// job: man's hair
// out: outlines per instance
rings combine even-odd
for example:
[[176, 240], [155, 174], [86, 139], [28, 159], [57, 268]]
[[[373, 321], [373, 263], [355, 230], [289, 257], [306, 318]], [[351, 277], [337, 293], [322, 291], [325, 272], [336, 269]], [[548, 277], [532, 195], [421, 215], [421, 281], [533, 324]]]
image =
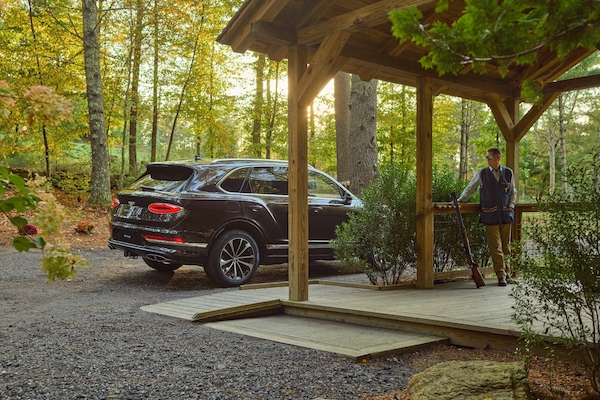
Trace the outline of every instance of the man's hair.
[[492, 153], [496, 156], [500, 156], [501, 155], [501, 151], [497, 148], [491, 148], [486, 151]]

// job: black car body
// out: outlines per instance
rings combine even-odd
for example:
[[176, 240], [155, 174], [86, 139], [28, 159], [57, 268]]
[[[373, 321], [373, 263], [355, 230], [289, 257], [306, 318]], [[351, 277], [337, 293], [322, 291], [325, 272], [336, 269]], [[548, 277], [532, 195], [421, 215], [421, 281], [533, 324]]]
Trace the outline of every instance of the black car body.
[[[288, 254], [288, 162], [254, 159], [236, 159], [206, 160], [195, 160], [151, 163], [144, 174], [128, 189], [120, 192], [113, 205], [109, 248], [124, 250], [124, 256], [141, 257], [150, 267], [163, 271], [172, 271], [184, 264], [203, 265], [209, 279], [222, 286], [236, 286], [246, 283], [251, 279], [259, 264], [265, 265], [286, 262]], [[333, 252], [329, 242], [334, 236], [336, 226], [348, 219], [348, 213], [356, 210], [360, 205], [360, 201], [329, 175], [310, 167], [308, 171], [309, 211], [309, 256], [311, 260], [333, 259]]]

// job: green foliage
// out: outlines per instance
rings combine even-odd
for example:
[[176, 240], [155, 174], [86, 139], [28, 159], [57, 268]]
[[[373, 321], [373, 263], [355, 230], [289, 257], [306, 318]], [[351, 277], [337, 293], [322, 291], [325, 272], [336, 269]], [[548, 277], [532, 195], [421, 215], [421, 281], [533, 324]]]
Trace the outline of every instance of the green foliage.
[[[76, 268], [87, 265], [87, 261], [81, 257], [71, 254], [69, 246], [59, 241], [61, 223], [64, 219], [64, 214], [61, 208], [52, 195], [44, 192], [36, 194], [32, 193], [25, 180], [19, 176], [11, 172], [7, 168], [0, 166], [0, 210], [17, 229], [18, 235], [13, 240], [13, 247], [20, 252], [32, 249], [39, 248], [44, 252], [42, 259], [42, 270], [47, 273], [47, 278], [53, 282], [56, 278], [65, 279], [75, 276]], [[35, 210], [35, 222], [37, 227], [29, 224], [26, 218], [12, 212], [23, 213], [29, 209]], [[8, 190], [17, 194], [8, 198], [3, 198]]]
[[42, 271], [46, 272], [48, 280], [52, 282], [57, 279], [64, 280], [74, 278], [76, 275], [76, 270], [83, 267], [88, 266], [88, 262], [80, 256], [76, 256], [72, 254], [69, 247], [63, 244], [50, 244], [46, 246], [42, 260]]
[[570, 168], [568, 181], [572, 189], [570, 194], [558, 193], [539, 203], [541, 217], [529, 221], [524, 232], [524, 240], [515, 247], [515, 259], [513, 263], [522, 277], [513, 290], [515, 301], [515, 310], [513, 317], [528, 337], [547, 340], [574, 349], [573, 355], [581, 361], [596, 394], [600, 393], [600, 160], [596, 154], [590, 166]]
[[415, 232], [416, 220], [416, 183], [414, 174], [410, 170], [391, 163], [381, 167], [380, 176], [367, 188], [363, 191], [363, 208], [356, 214], [351, 215], [349, 221], [336, 228], [336, 238], [332, 242], [337, 257], [350, 267], [359, 269], [365, 272], [373, 284], [397, 284], [405, 270], [416, 267], [416, 236]]
[[542, 91], [542, 85], [537, 81], [532, 81], [527, 79], [522, 82], [521, 88], [521, 94], [526, 101], [533, 104], [540, 104], [543, 98]]
[[[429, 53], [419, 61], [424, 68], [436, 68], [440, 75], [447, 73], [457, 74], [465, 64], [471, 64], [475, 72], [485, 73], [487, 63], [492, 62], [498, 66], [501, 75], [505, 76], [511, 64], [524, 65], [531, 65], [536, 62], [538, 49], [546, 45], [556, 52], [559, 58], [564, 58], [572, 51], [579, 47], [595, 49], [600, 40], [600, 30], [594, 28], [600, 16], [600, 6], [594, 2], [573, 0], [567, 1], [544, 0], [504, 1], [488, 0], [466, 0], [466, 5], [461, 17], [449, 25], [440, 19], [429, 26], [420, 25], [423, 14], [415, 7], [404, 10], [397, 10], [390, 13], [393, 35], [402, 41], [410, 40], [419, 45], [430, 49]], [[436, 8], [438, 13], [448, 8], [449, 0], [440, 0]]]
[[90, 178], [87, 174], [79, 173], [79, 174], [66, 171], [60, 171], [52, 175], [51, 180], [53, 187], [54, 187], [68, 193], [75, 194], [90, 193]]
[[[463, 268], [470, 268], [465, 257], [463, 244], [455, 213], [448, 214], [436, 214], [434, 221], [434, 272], [439, 272]], [[463, 221], [465, 225], [474, 259], [481, 266], [485, 266], [489, 263], [490, 257], [485, 235], [485, 227], [479, 223], [479, 214], [463, 214]], [[451, 192], [456, 189], [457, 197], [469, 182], [456, 179], [451, 172], [434, 170], [433, 179], [433, 202], [446, 202], [451, 201]], [[470, 197], [469, 202], [479, 203], [478, 191]]]
[[[391, 163], [381, 166], [380, 175], [363, 193], [363, 207], [357, 214], [351, 215], [349, 221], [339, 226], [336, 231], [337, 238], [332, 241], [337, 257], [353, 269], [357, 268], [365, 272], [373, 284], [396, 284], [406, 271], [413, 271], [416, 265], [416, 180], [411, 168], [395, 163]], [[455, 214], [437, 214], [435, 218], [434, 257], [434, 267], [437, 272], [467, 265]], [[478, 223], [478, 214], [463, 215], [475, 257], [483, 266], [488, 262], [489, 254], [485, 240], [485, 231], [482, 225]], [[433, 186], [433, 200], [437, 202], [449, 202], [452, 190], [460, 191], [466, 186], [466, 182], [457, 181], [450, 172], [442, 172], [434, 171]]]

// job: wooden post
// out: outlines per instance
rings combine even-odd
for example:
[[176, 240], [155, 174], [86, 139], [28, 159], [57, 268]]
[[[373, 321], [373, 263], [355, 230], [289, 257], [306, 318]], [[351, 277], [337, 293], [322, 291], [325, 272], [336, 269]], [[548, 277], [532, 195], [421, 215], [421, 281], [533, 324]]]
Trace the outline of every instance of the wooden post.
[[417, 223], [416, 229], [417, 253], [417, 288], [422, 289], [433, 288], [434, 284], [433, 255], [434, 237], [434, 214], [432, 196], [432, 121], [433, 105], [432, 86], [430, 78], [419, 77], [417, 81], [417, 130], [416, 145], [417, 151], [416, 158], [417, 162], [416, 167], [417, 180], [416, 187], [417, 197], [416, 201]]
[[307, 129], [307, 108], [299, 105], [298, 90], [298, 84], [307, 67], [307, 49], [303, 46], [294, 46], [289, 49], [288, 64], [288, 146], [289, 172], [288, 176], [289, 206], [288, 214], [289, 224], [289, 300], [296, 301], [303, 301], [308, 300], [309, 259], [308, 254], [308, 152]]
[[[520, 140], [517, 136], [514, 127], [510, 134], [505, 134], [506, 146], [505, 165], [513, 170], [514, 174], [514, 184], [518, 189], [519, 179], [519, 150]], [[504, 100], [506, 108], [514, 126], [517, 126], [520, 119], [520, 115], [519, 108], [520, 100], [516, 98]], [[515, 213], [515, 220], [511, 228], [511, 234], [512, 240], [520, 240], [521, 213]]]

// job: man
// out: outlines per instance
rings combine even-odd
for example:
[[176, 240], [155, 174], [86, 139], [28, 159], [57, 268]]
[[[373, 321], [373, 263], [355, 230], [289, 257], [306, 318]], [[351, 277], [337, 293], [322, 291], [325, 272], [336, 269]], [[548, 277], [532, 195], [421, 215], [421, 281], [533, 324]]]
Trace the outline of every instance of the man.
[[461, 202], [466, 201], [480, 186], [480, 203], [481, 209], [480, 220], [486, 227], [486, 238], [493, 262], [493, 266], [498, 279], [498, 286], [507, 286], [506, 278], [508, 269], [508, 260], [504, 257], [508, 257], [511, 231], [511, 224], [514, 220], [514, 210], [517, 192], [514, 183], [514, 172], [509, 168], [501, 166], [501, 151], [496, 148], [489, 148], [486, 155], [488, 166], [476, 171], [471, 181], [457, 200]]

